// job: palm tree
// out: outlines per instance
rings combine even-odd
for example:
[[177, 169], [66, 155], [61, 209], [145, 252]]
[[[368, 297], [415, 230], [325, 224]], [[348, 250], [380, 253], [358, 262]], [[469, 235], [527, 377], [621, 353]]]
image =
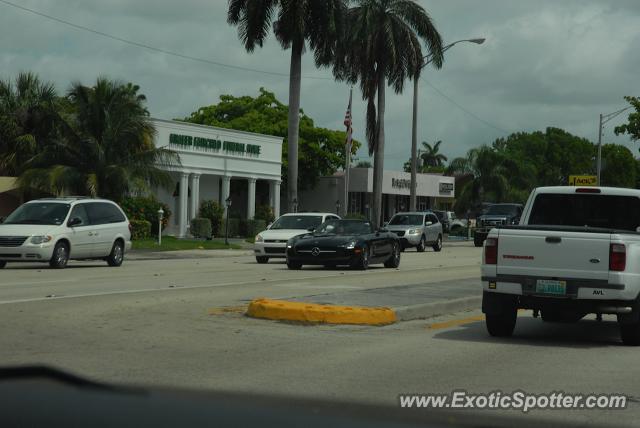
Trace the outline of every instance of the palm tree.
[[28, 72], [18, 74], [13, 84], [10, 80], [0, 82], [0, 175], [18, 175], [24, 170], [24, 164], [42, 149], [51, 139], [56, 137], [56, 130], [59, 119], [56, 110], [58, 98], [53, 84], [41, 81], [36, 74]]
[[441, 37], [435, 27], [426, 11], [413, 0], [358, 0], [356, 6], [348, 10], [346, 20], [349, 24], [345, 32], [345, 40], [340, 43], [340, 52], [335, 62], [334, 71], [336, 77], [354, 83], [359, 82], [363, 97], [367, 102], [367, 135], [370, 155], [374, 154], [373, 194], [372, 221], [376, 226], [380, 226], [382, 202], [382, 178], [384, 166], [384, 138], [385, 88], [388, 83], [397, 94], [402, 92], [405, 80], [418, 78], [424, 59], [420, 41], [425, 42], [432, 56], [434, 65], [440, 67], [443, 61]]
[[238, 34], [247, 52], [252, 52], [256, 46], [262, 47], [277, 11], [277, 18], [273, 24], [273, 31], [283, 49], [291, 49], [289, 85], [288, 140], [288, 150], [287, 199], [290, 211], [292, 211], [294, 202], [297, 198], [298, 178], [298, 144], [300, 112], [301, 66], [302, 56], [307, 45], [313, 51], [316, 66], [325, 66], [331, 63], [335, 55], [336, 44], [340, 38], [344, 14], [346, 9], [345, 0], [229, 0], [227, 23], [238, 27]]
[[426, 142], [422, 142], [423, 148], [424, 146], [424, 151], [421, 156], [423, 163], [423, 167], [438, 167], [443, 166], [448, 159], [445, 155], [439, 153], [439, 148], [442, 141], [438, 140], [433, 146]]
[[145, 96], [138, 93], [139, 86], [98, 78], [94, 87], [88, 87], [76, 82], [72, 85], [67, 96], [70, 108], [64, 119], [63, 138], [57, 139], [43, 148], [42, 152], [35, 156], [25, 165], [27, 169], [19, 176], [19, 184], [24, 187], [29, 186], [58, 195], [70, 194], [100, 196], [119, 201], [130, 192], [148, 190], [152, 187], [161, 186], [169, 187], [173, 182], [166, 168], [179, 163], [178, 155], [169, 150], [155, 147], [153, 140], [155, 130], [149, 119], [148, 111], [144, 106]]

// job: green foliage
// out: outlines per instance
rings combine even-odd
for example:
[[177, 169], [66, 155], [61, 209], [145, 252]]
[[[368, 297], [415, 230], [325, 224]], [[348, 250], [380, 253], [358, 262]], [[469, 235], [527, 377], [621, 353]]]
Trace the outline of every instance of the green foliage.
[[265, 230], [267, 224], [265, 220], [259, 219], [250, 219], [244, 221], [244, 229], [241, 234], [242, 236], [247, 237], [253, 237], [259, 233]]
[[[241, 219], [237, 218], [231, 218], [231, 216], [228, 220], [228, 237], [238, 237], [242, 234], [240, 232], [241, 230]], [[220, 232], [220, 236], [224, 238], [226, 231], [226, 223], [227, 225], [226, 219], [223, 219], [221, 223]]]
[[209, 239], [212, 235], [212, 226], [210, 218], [196, 217], [191, 220], [190, 229], [190, 234], [196, 238], [205, 238]]
[[99, 196], [118, 201], [131, 193], [144, 193], [157, 186], [171, 186], [172, 179], [164, 167], [180, 164], [178, 155], [169, 150], [156, 148], [153, 142], [155, 132], [144, 104], [146, 99], [135, 85], [99, 78], [91, 88], [74, 82], [64, 98], [58, 97], [50, 84], [42, 84], [36, 76], [28, 73], [18, 75], [15, 86], [8, 82], [0, 82], [0, 170], [17, 176], [22, 191], [33, 189], [49, 194]]
[[371, 162], [367, 161], [360, 161], [354, 166], [357, 168], [372, 168], [372, 166]]
[[632, 96], [626, 96], [625, 99], [632, 106], [634, 110], [628, 116], [628, 123], [618, 126], [614, 130], [617, 135], [624, 134], [628, 134], [633, 141], [637, 141], [640, 140], [640, 98]]
[[152, 226], [150, 222], [146, 220], [131, 219], [130, 222], [132, 229], [132, 240], [136, 240], [147, 239], [151, 237], [151, 228]]
[[151, 225], [151, 234], [157, 237], [158, 229], [158, 211], [161, 207], [164, 211], [162, 225], [163, 231], [167, 226], [172, 213], [167, 205], [150, 196], [144, 197], [138, 196], [124, 198], [120, 203], [120, 205], [125, 212], [130, 221], [133, 220], [143, 220], [148, 221]]
[[[287, 154], [288, 107], [276, 99], [273, 93], [261, 88], [259, 95], [255, 98], [249, 96], [235, 97], [231, 95], [222, 95], [218, 104], [200, 108], [184, 120], [188, 122], [259, 133], [283, 137], [282, 171], [283, 181], [286, 182], [288, 165]], [[298, 182], [299, 189], [312, 188], [320, 176], [331, 175], [345, 163], [345, 152], [344, 148], [345, 132], [316, 127], [313, 120], [301, 111], [299, 129], [299, 177], [305, 177]], [[352, 148], [353, 155], [359, 149], [360, 143], [354, 140]]]
[[206, 218], [210, 220], [211, 224], [212, 232], [214, 236], [219, 236], [221, 233], [221, 224], [224, 213], [224, 207], [216, 201], [212, 200], [208, 200], [202, 202], [199, 209], [199, 217]]
[[258, 205], [255, 210], [254, 218], [257, 220], [264, 220], [266, 224], [272, 223], [275, 218], [272, 207], [268, 205]]
[[426, 142], [422, 142], [423, 148], [423, 152], [420, 156], [423, 162], [422, 163], [424, 167], [443, 167], [448, 158], [444, 155], [439, 152], [440, 144], [441, 146], [442, 141], [438, 140], [433, 146]]
[[612, 144], [607, 144], [602, 146], [602, 153], [603, 167], [601, 175], [601, 183], [603, 186], [622, 187], [627, 187], [631, 188], [635, 187], [637, 179], [636, 170], [636, 166], [637, 162], [634, 158], [632, 152], [624, 146]]
[[358, 213], [348, 213], [344, 218], [348, 219], [352, 219], [365, 220], [367, 219], [365, 215]]

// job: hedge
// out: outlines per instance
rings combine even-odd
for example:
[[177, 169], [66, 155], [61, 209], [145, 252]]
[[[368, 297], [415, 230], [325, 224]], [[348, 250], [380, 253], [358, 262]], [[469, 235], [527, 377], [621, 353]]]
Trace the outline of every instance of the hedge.
[[147, 220], [151, 225], [150, 233], [155, 236], [157, 236], [158, 230], [158, 210], [162, 207], [164, 214], [163, 213], [162, 229], [164, 230], [167, 226], [172, 213], [167, 205], [159, 201], [153, 197], [127, 197], [122, 200], [120, 205], [125, 212], [130, 221], [133, 220]]
[[214, 236], [218, 236], [224, 234], [224, 231], [221, 227], [223, 217], [224, 213], [224, 207], [220, 205], [217, 201], [212, 200], [208, 200], [202, 202], [199, 209], [199, 217], [209, 219], [211, 223], [212, 233]]
[[207, 218], [198, 217], [191, 220], [190, 231], [191, 235], [197, 238], [203, 238], [210, 239], [212, 234], [212, 228], [211, 219]]
[[[236, 237], [240, 236], [240, 225], [241, 221], [237, 218], [228, 218], [229, 225], [228, 236], [231, 237]], [[220, 227], [220, 237], [224, 237], [226, 232], [225, 226], [226, 222], [223, 218]]]
[[132, 240], [137, 240], [146, 239], [151, 236], [151, 229], [152, 225], [149, 221], [143, 220], [132, 219], [130, 222], [132, 230]]

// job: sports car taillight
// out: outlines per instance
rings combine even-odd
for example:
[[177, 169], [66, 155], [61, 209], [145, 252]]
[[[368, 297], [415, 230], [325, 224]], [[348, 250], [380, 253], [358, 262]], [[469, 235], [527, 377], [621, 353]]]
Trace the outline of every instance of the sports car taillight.
[[610, 243], [609, 266], [609, 271], [624, 271], [626, 267], [626, 248], [624, 244], [620, 244]]
[[498, 248], [498, 238], [487, 238], [485, 242], [484, 252], [485, 256], [485, 264], [497, 264]]

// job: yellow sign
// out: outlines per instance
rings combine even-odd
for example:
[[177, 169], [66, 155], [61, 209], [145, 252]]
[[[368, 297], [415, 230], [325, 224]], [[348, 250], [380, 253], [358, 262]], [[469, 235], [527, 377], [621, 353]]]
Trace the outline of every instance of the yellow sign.
[[568, 183], [570, 186], [597, 186], [597, 177], [589, 175], [570, 175]]

